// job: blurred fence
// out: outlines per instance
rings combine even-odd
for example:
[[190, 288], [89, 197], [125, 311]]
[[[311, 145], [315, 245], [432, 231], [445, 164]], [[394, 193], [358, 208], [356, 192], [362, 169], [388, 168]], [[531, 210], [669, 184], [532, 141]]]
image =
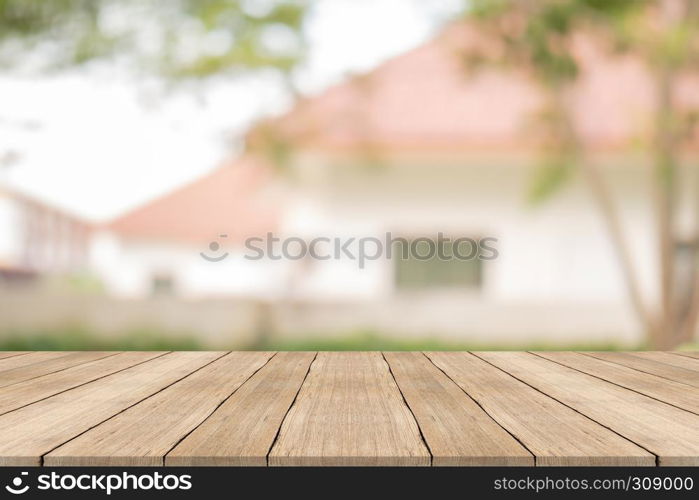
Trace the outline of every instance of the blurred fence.
[[537, 344], [556, 346], [603, 343], [633, 347], [642, 342], [634, 317], [625, 307], [594, 304], [572, 304], [541, 305], [527, 303], [495, 304], [460, 296], [427, 299], [408, 295], [381, 302], [359, 302], [313, 303], [309, 302], [263, 303], [249, 301], [216, 299], [191, 301], [168, 297], [139, 300], [122, 300], [104, 296], [56, 294], [42, 291], [0, 291], [0, 338], [13, 334], [29, 335], [34, 332], [61, 334], [74, 328], [100, 338], [116, 338], [121, 335], [142, 331], [170, 338], [192, 338], [206, 348], [223, 348], [263, 345], [276, 341], [330, 339], [361, 331], [407, 341], [431, 338], [467, 344], [523, 346]]

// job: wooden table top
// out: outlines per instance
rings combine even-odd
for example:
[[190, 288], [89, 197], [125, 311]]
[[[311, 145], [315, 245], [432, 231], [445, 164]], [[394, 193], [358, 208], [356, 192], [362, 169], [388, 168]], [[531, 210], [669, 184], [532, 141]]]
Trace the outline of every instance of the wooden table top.
[[0, 352], [0, 465], [479, 465], [699, 465], [699, 352], [222, 352]]

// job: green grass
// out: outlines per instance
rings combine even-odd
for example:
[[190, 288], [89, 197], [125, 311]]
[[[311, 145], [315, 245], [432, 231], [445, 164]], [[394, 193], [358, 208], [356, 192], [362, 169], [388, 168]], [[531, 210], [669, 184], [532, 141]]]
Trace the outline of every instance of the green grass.
[[[442, 351], [477, 350], [593, 350], [597, 351], [630, 349], [629, 347], [610, 343], [562, 343], [558, 344], [537, 342], [525, 343], [487, 343], [450, 341], [429, 337], [405, 340], [383, 336], [373, 332], [358, 332], [339, 337], [325, 338], [318, 336], [301, 337], [297, 339], [279, 340], [271, 339], [266, 342], [242, 345], [232, 342], [228, 345], [214, 347], [217, 349], [267, 350], [290, 351], [417, 351], [421, 350]], [[109, 337], [97, 336], [78, 328], [41, 332], [17, 332], [0, 336], [0, 350], [200, 350], [213, 348], [198, 340], [194, 334], [169, 335], [148, 330], [132, 331], [119, 336]]]
[[623, 350], [622, 346], [609, 343], [589, 343], [585, 344], [567, 343], [555, 344], [538, 342], [515, 344], [502, 344], [467, 342], [448, 341], [427, 337], [419, 339], [404, 340], [382, 336], [372, 332], [363, 332], [336, 338], [302, 338], [295, 340], [272, 340], [267, 343], [253, 347], [262, 350], [295, 351], [351, 351], [355, 350], [372, 351], [417, 351], [421, 350], [442, 351], [483, 350], [590, 350], [598, 351]]
[[0, 350], [15, 350], [22, 351], [45, 350], [49, 351], [58, 350], [122, 350], [126, 351], [135, 350], [201, 350], [205, 347], [193, 336], [167, 336], [146, 330], [132, 331], [120, 336], [110, 337], [98, 337], [80, 329], [69, 329], [64, 331], [14, 333], [1, 336], [0, 341]]

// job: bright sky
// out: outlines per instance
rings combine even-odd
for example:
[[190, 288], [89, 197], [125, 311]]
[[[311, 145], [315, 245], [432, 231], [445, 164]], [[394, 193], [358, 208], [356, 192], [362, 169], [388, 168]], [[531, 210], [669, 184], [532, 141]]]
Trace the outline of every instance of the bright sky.
[[[0, 76], [0, 158], [16, 157], [10, 167], [0, 168], [0, 180], [36, 197], [93, 220], [106, 220], [201, 175], [218, 165], [235, 147], [235, 142], [252, 120], [263, 114], [282, 112], [289, 103], [272, 79], [260, 77], [239, 81], [217, 80], [195, 88], [183, 88], [164, 92], [160, 84], [141, 81], [103, 65], [89, 70], [74, 70], [67, 74], [40, 77]], [[428, 39], [442, 21], [462, 0], [320, 0], [307, 28], [311, 47], [308, 64], [300, 73], [300, 84], [305, 92], [315, 93], [351, 72], [361, 72]]]

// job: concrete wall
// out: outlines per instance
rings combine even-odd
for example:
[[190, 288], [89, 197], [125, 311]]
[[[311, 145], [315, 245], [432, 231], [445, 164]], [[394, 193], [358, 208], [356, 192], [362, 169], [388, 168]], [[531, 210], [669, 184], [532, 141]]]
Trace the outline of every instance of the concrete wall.
[[209, 346], [232, 346], [251, 342], [258, 320], [258, 313], [253, 304], [214, 300], [189, 302], [172, 299], [124, 300], [100, 296], [61, 294], [21, 290], [17, 291], [0, 291], [0, 336], [12, 333], [59, 332], [75, 328], [103, 337], [116, 337], [138, 331], [148, 331], [168, 337], [194, 336], [203, 344]]
[[251, 345], [263, 334], [278, 340], [297, 340], [339, 338], [362, 330], [401, 340], [433, 338], [463, 343], [519, 345], [524, 346], [537, 342], [565, 346], [573, 344], [608, 343], [633, 346], [641, 341], [640, 329], [631, 313], [621, 304], [581, 302], [549, 305], [534, 301], [495, 303], [458, 295], [425, 297], [404, 295], [385, 301], [335, 301], [262, 304], [250, 301], [222, 300], [191, 301], [172, 298], [155, 298], [144, 300], [123, 300], [106, 297], [42, 293], [27, 291], [0, 291], [0, 337], [12, 333], [50, 332], [68, 328], [79, 328], [98, 336], [112, 337], [143, 330], [173, 337], [187, 335], [196, 337], [205, 347], [228, 348]]

